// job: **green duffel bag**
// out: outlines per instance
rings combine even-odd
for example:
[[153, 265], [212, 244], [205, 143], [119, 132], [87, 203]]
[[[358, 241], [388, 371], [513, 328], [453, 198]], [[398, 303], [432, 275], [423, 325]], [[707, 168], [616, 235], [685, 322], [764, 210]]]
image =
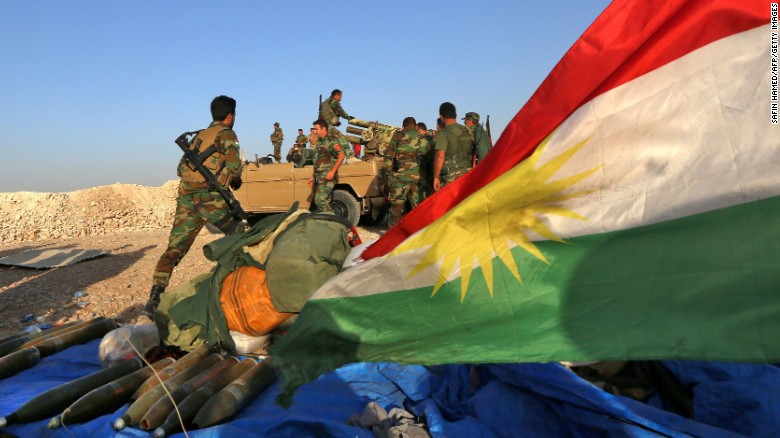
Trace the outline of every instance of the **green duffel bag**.
[[348, 241], [350, 226], [346, 220], [333, 214], [304, 214], [276, 237], [266, 265], [266, 277], [273, 305], [278, 312], [299, 312], [305, 303], [319, 287], [341, 270], [350, 248]]
[[[195, 349], [204, 343], [204, 339], [201, 336], [202, 325], [193, 325], [185, 327], [180, 327], [172, 321], [168, 312], [176, 304], [185, 299], [196, 295], [197, 289], [203, 285], [201, 284], [210, 282], [213, 273], [211, 272], [201, 274], [194, 278], [188, 283], [177, 288], [166, 292], [161, 295], [161, 301], [158, 309], [155, 315], [155, 322], [158, 328], [162, 345], [176, 346], [186, 351], [190, 351]], [[203, 306], [207, 305], [204, 301]]]

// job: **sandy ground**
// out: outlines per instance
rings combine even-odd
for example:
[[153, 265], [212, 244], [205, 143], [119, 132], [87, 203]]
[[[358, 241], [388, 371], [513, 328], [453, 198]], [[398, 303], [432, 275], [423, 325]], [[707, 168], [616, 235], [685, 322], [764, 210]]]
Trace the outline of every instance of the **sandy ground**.
[[[70, 237], [0, 242], [0, 258], [28, 249], [97, 249], [105, 251], [107, 255], [80, 262], [70, 266], [40, 270], [0, 265], [0, 336], [11, 334], [36, 321], [19, 322], [26, 315], [32, 314], [40, 322], [59, 324], [77, 319], [82, 320], [98, 316], [115, 317], [119, 323], [133, 323], [148, 297], [153, 269], [167, 244], [169, 226], [156, 225], [153, 229], [132, 230], [138, 226], [135, 220], [132, 227], [119, 227], [108, 232], [102, 229], [99, 235], [90, 235]], [[192, 248], [174, 272], [169, 289], [185, 284], [192, 278], [213, 268], [214, 263], [203, 257], [202, 246], [222, 236], [203, 229]], [[358, 230], [363, 240], [377, 238], [382, 228], [361, 226]], [[12, 207], [23, 208], [29, 201], [17, 193]], [[6, 223], [6, 228], [13, 225], [13, 217]], [[85, 295], [79, 298], [73, 296], [79, 291]]]

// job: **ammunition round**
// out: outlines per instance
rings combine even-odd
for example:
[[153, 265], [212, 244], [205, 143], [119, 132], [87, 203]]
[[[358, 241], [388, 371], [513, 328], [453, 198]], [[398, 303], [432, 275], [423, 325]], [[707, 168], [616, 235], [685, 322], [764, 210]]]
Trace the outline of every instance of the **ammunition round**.
[[0, 428], [15, 424], [17, 419], [15, 412], [4, 417], [0, 417]]
[[123, 430], [126, 427], [125, 420], [121, 417], [115, 420], [112, 424], [112, 426], [115, 430], [119, 431]]
[[55, 429], [60, 427], [61, 425], [60, 417], [53, 417], [46, 426], [50, 429]]

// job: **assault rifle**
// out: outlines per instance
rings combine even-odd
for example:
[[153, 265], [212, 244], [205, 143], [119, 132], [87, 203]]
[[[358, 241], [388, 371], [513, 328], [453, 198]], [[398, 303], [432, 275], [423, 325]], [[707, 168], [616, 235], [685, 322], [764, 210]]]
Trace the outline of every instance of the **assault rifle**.
[[227, 204], [230, 213], [235, 219], [240, 221], [247, 219], [247, 215], [235, 198], [232, 192], [228, 190], [217, 182], [216, 178], [209, 169], [204, 166], [203, 162], [216, 151], [216, 146], [213, 144], [201, 153], [198, 153], [202, 140], [198, 139], [193, 145], [192, 142], [200, 131], [186, 132], [180, 135], [174, 142], [184, 151], [184, 157], [190, 165], [202, 175], [208, 184], [209, 190], [217, 191]]
[[486, 131], [488, 135], [489, 145], [492, 150], [493, 144], [493, 143], [490, 125], [490, 115], [487, 115], [486, 126]]

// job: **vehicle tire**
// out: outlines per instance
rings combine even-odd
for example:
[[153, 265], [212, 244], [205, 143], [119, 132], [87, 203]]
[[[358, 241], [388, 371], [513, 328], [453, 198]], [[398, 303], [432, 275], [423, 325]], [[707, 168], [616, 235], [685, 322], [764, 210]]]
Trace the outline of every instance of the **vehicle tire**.
[[356, 198], [350, 193], [344, 190], [334, 190], [332, 193], [331, 207], [336, 215], [346, 218], [353, 226], [357, 226], [360, 218], [361, 208], [360, 204]]

